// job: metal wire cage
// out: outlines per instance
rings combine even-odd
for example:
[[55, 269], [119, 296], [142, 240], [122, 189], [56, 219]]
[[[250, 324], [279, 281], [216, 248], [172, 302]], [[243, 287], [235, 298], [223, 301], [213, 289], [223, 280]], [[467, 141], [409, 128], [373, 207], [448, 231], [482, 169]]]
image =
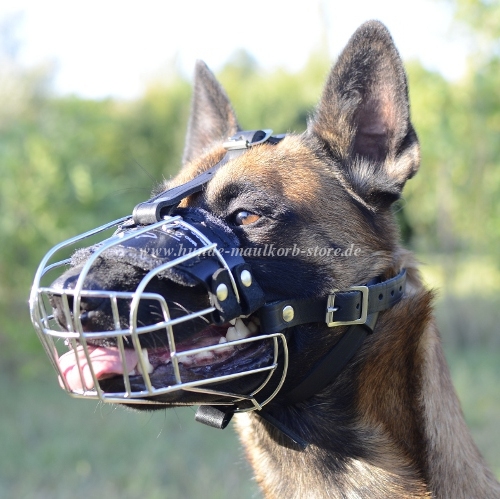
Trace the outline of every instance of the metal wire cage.
[[[239, 407], [236, 412], [259, 410], [278, 394], [286, 376], [288, 360], [287, 341], [282, 333], [260, 334], [228, 342], [178, 351], [173, 326], [201, 317], [206, 317], [216, 310], [213, 306], [190, 312], [180, 317], [172, 318], [167, 302], [162, 295], [145, 291], [149, 282], [159, 274], [180, 264], [210, 251], [216, 258], [221, 268], [228, 270], [235, 296], [239, 301], [239, 294], [235, 279], [217, 245], [180, 216], [169, 216], [154, 224], [136, 228], [132, 231], [119, 231], [98, 244], [85, 262], [73, 289], [62, 289], [41, 283], [53, 281], [55, 275], [60, 276], [72, 262], [70, 257], [59, 259], [100, 233], [118, 228], [130, 218], [124, 217], [65, 241], [52, 248], [41, 261], [35, 276], [30, 297], [30, 312], [32, 321], [41, 342], [58, 375], [60, 386], [72, 396], [78, 398], [96, 399], [108, 403], [143, 404], [166, 404], [155, 400], [158, 396], [180, 390], [216, 395], [222, 405], [234, 404]], [[112, 247], [153, 230], [175, 230], [180, 228], [188, 232], [201, 243], [196, 250], [179, 256], [150, 270], [142, 279], [136, 289], [129, 291], [95, 290], [85, 289], [85, 280], [96, 260]], [[228, 348], [265, 342], [272, 347], [271, 359], [266, 365], [253, 369], [238, 369], [233, 373], [190, 381], [184, 380], [179, 365], [187, 357], [208, 352], [213, 354]], [[92, 355], [93, 341], [109, 339], [115, 344], [122, 366], [123, 392], [106, 392], [101, 387], [99, 375], [94, 367]], [[149, 374], [150, 365], [142, 353], [141, 335], [153, 333], [165, 333], [175, 382], [167, 386], [156, 386]], [[84, 330], [80, 314], [82, 300], [90, 298], [108, 300], [114, 326], [108, 330], [88, 332]], [[245, 394], [219, 391], [208, 385], [212, 385], [259, 373], [266, 377], [251, 393]], [[59, 359], [64, 352], [73, 351], [81, 388], [71, 387], [65, 378]], [[138, 310], [142, 300], [154, 301], [161, 312], [154, 323], [143, 326], [138, 322]], [[131, 376], [127, 367], [126, 354], [132, 348], [137, 353], [137, 370], [143, 378], [143, 389], [132, 389]], [[269, 382], [275, 371], [280, 378], [275, 389], [262, 401], [258, 402], [256, 396]], [[65, 324], [61, 328], [61, 315], [57, 321], [49, 301], [52, 295], [59, 295]], [[119, 306], [125, 303], [129, 310], [128, 326], [124, 327], [120, 319]], [[277, 372], [279, 354], [284, 363]], [[206, 404], [215, 405], [213, 401]]]

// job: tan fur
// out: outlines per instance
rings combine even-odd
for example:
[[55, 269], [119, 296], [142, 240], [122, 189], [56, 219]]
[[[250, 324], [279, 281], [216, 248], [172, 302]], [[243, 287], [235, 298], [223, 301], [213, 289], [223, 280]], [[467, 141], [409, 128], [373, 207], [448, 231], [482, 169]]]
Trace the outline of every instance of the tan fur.
[[464, 421], [461, 409], [453, 388], [445, 358], [441, 346], [438, 331], [433, 321], [428, 326], [421, 345], [424, 356], [424, 363], [422, 371], [422, 396], [423, 416], [425, 423], [425, 435], [427, 442], [427, 470], [430, 486], [435, 492], [436, 497], [477, 498], [500, 498], [500, 486], [484, 461], [472, 439]]
[[[432, 296], [423, 289], [416, 270], [410, 271], [410, 295], [404, 302], [386, 313], [378, 325], [371, 342], [365, 346], [365, 355], [358, 379], [359, 391], [358, 399], [359, 431], [366, 432], [366, 445], [377, 449], [375, 461], [351, 460], [345, 474], [347, 478], [340, 489], [338, 475], [334, 484], [329, 482], [329, 476], [317, 476], [315, 461], [322, 458], [321, 448], [313, 448], [300, 452], [282, 447], [273, 455], [269, 455], [269, 438], [256, 416], [246, 414], [238, 417], [237, 429], [266, 498], [341, 498], [345, 497], [396, 498], [415, 498], [492, 499], [500, 497], [500, 487], [482, 459], [467, 430], [449, 375], [438, 334], [430, 309]], [[410, 382], [412, 387], [409, 393], [405, 386]], [[409, 253], [403, 252], [405, 259], [409, 258]]]
[[[293, 215], [277, 228], [279, 216], [259, 213], [259, 228], [245, 227], [242, 234], [251, 244], [299, 240], [325, 247], [354, 245], [360, 249], [358, 257], [308, 262], [308, 269], [323, 271], [313, 284], [304, 271], [298, 292], [308, 289], [316, 296], [324, 296], [335, 288], [344, 289], [367, 282], [374, 277], [390, 278], [407, 269], [406, 295], [400, 303], [380, 314], [375, 328], [352, 361], [334, 381], [307, 400], [292, 404], [270, 403], [281, 419], [311, 444], [303, 452], [254, 413], [237, 416], [237, 429], [264, 495], [269, 498], [322, 498], [377, 499], [398, 498], [489, 499], [500, 498], [500, 487], [482, 459], [467, 430], [449, 375], [432, 311], [433, 294], [424, 289], [413, 255], [402, 248], [390, 204], [399, 197], [406, 181], [416, 173], [420, 158], [418, 141], [410, 121], [406, 79], [400, 58], [387, 30], [376, 21], [364, 24], [354, 35], [331, 72], [317, 110], [304, 135], [289, 135], [277, 145], [260, 144], [222, 166], [203, 192], [184, 201], [182, 206], [200, 206], [230, 221], [230, 210], [251, 210], [255, 196], [265, 204], [278, 205]], [[180, 185], [221, 160], [225, 151], [220, 147], [220, 133], [235, 132], [236, 119], [227, 98], [213, 76], [202, 66], [195, 84], [194, 108], [204, 113], [212, 127], [202, 127], [202, 120], [197, 118], [187, 150], [187, 165], [168, 186]], [[297, 371], [304, 373], [333, 346], [347, 328], [328, 328], [318, 323], [292, 332], [290, 342], [317, 329], [314, 347], [293, 358], [287, 379]], [[288, 278], [289, 287], [296, 284], [280, 265], [275, 275], [272, 262], [252, 261], [254, 272], [270, 275], [273, 286]], [[215, 148], [207, 153], [208, 132]], [[211, 110], [214, 103], [220, 103], [223, 113]]]
[[[224, 187], [233, 182], [251, 182], [259, 188], [270, 187], [292, 203], [304, 219], [310, 221], [312, 234], [316, 226], [324, 228], [327, 221], [322, 219], [325, 202], [342, 204], [343, 216], [351, 221], [352, 230], [347, 232], [348, 241], [357, 241], [368, 249], [344, 275], [345, 285], [366, 272], [396, 274], [402, 267], [408, 270], [407, 298], [379, 318], [376, 330], [363, 347], [362, 360], [356, 382], [358, 386], [357, 405], [359, 431], [366, 434], [365, 445], [375, 451], [370, 460], [350, 459], [340, 481], [338, 475], [320, 474], [316, 461], [328, 459], [328, 453], [312, 446], [304, 453], [274, 444], [271, 429], [267, 428], [253, 415], [238, 416], [237, 428], [264, 495], [269, 498], [304, 498], [339, 497], [402, 498], [431, 497], [459, 499], [500, 497], [500, 490], [473, 443], [467, 430], [449, 376], [432, 313], [432, 294], [423, 288], [417, 267], [411, 254], [401, 248], [387, 247], [349, 204], [350, 188], [338, 190], [340, 175], [325, 174], [325, 166], [305, 147], [300, 137], [288, 137], [277, 146], [260, 146], [224, 166], [209, 185], [205, 195], [208, 200], [216, 198]], [[201, 166], [197, 163], [188, 166], [173, 183], [184, 182], [199, 172]], [[219, 150], [200, 163], [206, 169], [221, 158]]]

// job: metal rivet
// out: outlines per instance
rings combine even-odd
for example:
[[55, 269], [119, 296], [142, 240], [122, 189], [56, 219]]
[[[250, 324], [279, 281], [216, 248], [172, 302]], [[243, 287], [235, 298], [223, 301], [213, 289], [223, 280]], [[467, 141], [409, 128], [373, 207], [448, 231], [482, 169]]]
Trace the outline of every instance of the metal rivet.
[[290, 322], [293, 320], [294, 316], [294, 311], [293, 307], [288, 305], [284, 307], [282, 312], [283, 320], [286, 322]]
[[240, 276], [242, 284], [247, 287], [250, 287], [252, 283], [252, 277], [251, 273], [247, 270], [243, 270]]
[[219, 301], [225, 301], [228, 296], [228, 290], [227, 286], [223, 283], [222, 283], [218, 285], [216, 291], [216, 295]]

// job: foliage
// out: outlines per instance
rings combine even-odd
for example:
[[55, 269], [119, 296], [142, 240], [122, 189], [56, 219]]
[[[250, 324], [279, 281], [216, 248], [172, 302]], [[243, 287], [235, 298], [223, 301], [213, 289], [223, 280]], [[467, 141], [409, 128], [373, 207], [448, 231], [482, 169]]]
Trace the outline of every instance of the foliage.
[[461, 25], [471, 36], [471, 40], [478, 52], [482, 53], [481, 61], [487, 60], [493, 55], [500, 56], [500, 4], [495, 0], [444, 0], [453, 5], [456, 19]]
[[466, 252], [489, 253], [494, 251], [500, 235], [500, 207], [497, 202], [500, 186], [500, 140], [500, 100], [495, 90], [500, 83], [498, 68], [499, 61], [495, 59], [469, 75], [463, 81], [456, 83], [447, 82], [440, 75], [431, 73], [415, 63], [408, 65], [414, 121], [422, 143], [422, 162], [421, 173], [408, 184], [405, 194], [410, 205], [407, 211], [416, 234], [415, 245], [419, 250], [449, 252], [460, 250]]
[[[11, 88], [25, 88], [24, 97], [5, 109], [0, 117], [0, 208], [3, 215], [0, 219], [0, 234], [2, 238], [0, 253], [0, 306], [4, 319], [0, 333], [17, 336], [18, 322], [25, 314], [29, 285], [37, 265], [46, 250], [59, 241], [131, 212], [134, 204], [148, 197], [154, 182], [174, 173], [180, 159], [189, 98], [189, 85], [178, 79], [166, 88], [151, 87], [138, 102], [88, 101], [73, 97], [54, 97], [40, 91], [42, 84], [33, 84], [33, 75], [11, 73], [1, 80], [0, 97], [8, 102]], [[37, 80], [46, 80], [44, 75]]]
[[[18, 330], [26, 327], [26, 301], [32, 276], [40, 259], [48, 248], [63, 239], [128, 213], [136, 203], [148, 197], [152, 185], [173, 174], [179, 168], [189, 107], [190, 83], [174, 74], [167, 83], [153, 83], [138, 100], [127, 102], [110, 100], [92, 101], [72, 96], [54, 96], [50, 94], [50, 67], [22, 69], [0, 51], [3, 60], [0, 76], [0, 99], [6, 104], [0, 108], [0, 238], [0, 311], [4, 320], [0, 330], [0, 341], [16, 338], [15, 344], [35, 342], [34, 335], [19, 339]], [[399, 214], [408, 243], [421, 253], [447, 254], [446, 266], [451, 283], [462, 254], [475, 254], [479, 258], [496, 255], [500, 231], [500, 140], [500, 70], [500, 60], [493, 47], [498, 34], [498, 8], [493, 1], [459, 0], [459, 14], [474, 9], [479, 13], [470, 19], [483, 19], [485, 9], [492, 9], [487, 32], [492, 44], [482, 57], [474, 59], [465, 79], [451, 83], [437, 73], [428, 71], [417, 62], [407, 63], [413, 117], [422, 145], [422, 171], [408, 183], [403, 202], [398, 204]], [[276, 132], [303, 131], [318, 98], [330, 64], [323, 52], [313, 53], [307, 67], [295, 75], [280, 69], [269, 73], [262, 72], [248, 54], [240, 50], [218, 75], [233, 102], [242, 126], [246, 128], [272, 127]]]

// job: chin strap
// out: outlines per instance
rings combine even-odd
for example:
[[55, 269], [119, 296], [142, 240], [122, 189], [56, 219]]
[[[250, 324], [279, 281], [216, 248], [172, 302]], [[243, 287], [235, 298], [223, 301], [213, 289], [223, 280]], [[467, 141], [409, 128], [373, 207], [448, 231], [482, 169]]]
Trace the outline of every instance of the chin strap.
[[[283, 396], [286, 404], [294, 404], [308, 399], [332, 383], [352, 359], [368, 335], [373, 332], [379, 312], [389, 309], [401, 300], [404, 295], [406, 280], [406, 270], [403, 269], [397, 276], [388, 280], [364, 286], [355, 286], [346, 291], [336, 291], [322, 299], [285, 300], [264, 305], [259, 312], [262, 334], [281, 331], [287, 328], [306, 323], [325, 322], [330, 327], [349, 325], [348, 329], [330, 351], [315, 364], [301, 382]], [[213, 427], [222, 429], [226, 427], [238, 407], [232, 406], [200, 406], [195, 416], [196, 420]], [[261, 417], [291, 439], [293, 443], [303, 450], [307, 447], [308, 443], [270, 414], [265, 409], [255, 412]]]

